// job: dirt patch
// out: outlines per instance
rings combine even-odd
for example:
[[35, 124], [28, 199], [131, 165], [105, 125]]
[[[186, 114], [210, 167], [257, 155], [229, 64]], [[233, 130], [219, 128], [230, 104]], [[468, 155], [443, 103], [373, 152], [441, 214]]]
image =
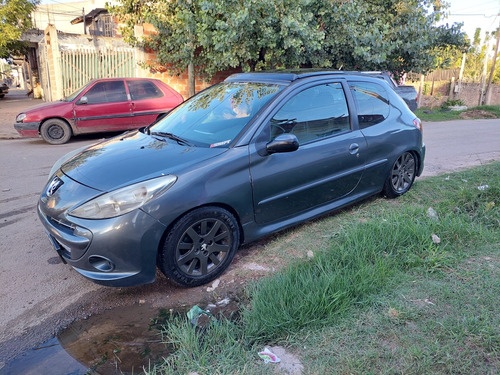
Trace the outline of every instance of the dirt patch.
[[482, 110], [469, 110], [471, 111], [466, 111], [462, 112], [459, 116], [463, 119], [493, 119], [498, 117], [494, 114], [490, 112]]

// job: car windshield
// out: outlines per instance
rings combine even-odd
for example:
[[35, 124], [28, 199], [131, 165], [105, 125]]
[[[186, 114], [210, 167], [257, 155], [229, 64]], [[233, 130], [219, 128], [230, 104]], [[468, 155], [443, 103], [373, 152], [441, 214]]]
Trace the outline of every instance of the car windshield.
[[91, 84], [91, 82], [88, 83], [71, 94], [67, 96], [63, 99], [62, 100], [66, 102], [70, 102], [74, 100], [79, 94]]
[[191, 144], [202, 147], [228, 147], [231, 143], [265, 104], [283, 88], [283, 85], [264, 83], [225, 82], [214, 86], [198, 94], [178, 107], [162, 120], [149, 129], [149, 134], [161, 136], [167, 134], [176, 135]]

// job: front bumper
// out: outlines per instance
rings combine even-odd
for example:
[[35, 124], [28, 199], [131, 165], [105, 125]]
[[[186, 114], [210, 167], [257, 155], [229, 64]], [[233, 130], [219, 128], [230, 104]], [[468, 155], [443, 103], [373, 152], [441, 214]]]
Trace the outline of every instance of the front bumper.
[[21, 122], [22, 123], [16, 122], [14, 125], [15, 130], [22, 136], [25, 137], [38, 137], [39, 135], [40, 122], [25, 122], [27, 123]]
[[50, 240], [61, 258], [83, 276], [99, 284], [118, 287], [139, 285], [154, 282], [156, 275], [156, 265], [157, 253], [166, 227], [148, 214], [140, 210], [136, 210], [124, 215], [115, 218], [99, 220], [91, 220], [76, 218], [67, 215], [67, 207], [74, 206], [73, 202], [64, 201], [64, 190], [72, 190], [71, 196], [77, 196], [85, 200], [90, 194], [94, 194], [91, 189], [59, 175], [65, 182], [49, 199], [45, 190], [42, 195], [38, 205], [38, 215], [47, 232]]

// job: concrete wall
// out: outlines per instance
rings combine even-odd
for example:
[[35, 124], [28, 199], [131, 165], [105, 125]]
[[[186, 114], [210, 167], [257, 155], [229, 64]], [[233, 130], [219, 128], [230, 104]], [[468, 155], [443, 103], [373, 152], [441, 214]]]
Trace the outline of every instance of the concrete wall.
[[[432, 108], [441, 106], [446, 100], [461, 100], [467, 107], [474, 107], [479, 105], [479, 101], [481, 90], [481, 83], [462, 83], [460, 90], [449, 95], [449, 84], [434, 86], [433, 95], [422, 95], [420, 107], [428, 107]], [[489, 101], [487, 103], [491, 105], [500, 105], [500, 85], [492, 84]]]

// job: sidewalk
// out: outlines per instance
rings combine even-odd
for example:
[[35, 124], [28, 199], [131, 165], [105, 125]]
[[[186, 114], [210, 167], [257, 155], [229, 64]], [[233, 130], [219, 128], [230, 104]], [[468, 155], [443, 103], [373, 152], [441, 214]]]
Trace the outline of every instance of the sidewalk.
[[8, 94], [6, 94], [4, 98], [0, 99], [0, 139], [7, 139], [20, 138], [17, 132], [14, 128], [15, 119], [17, 115], [25, 109], [45, 102], [40, 99], [34, 99], [26, 95], [27, 91], [22, 89], [14, 88], [10, 88]]

